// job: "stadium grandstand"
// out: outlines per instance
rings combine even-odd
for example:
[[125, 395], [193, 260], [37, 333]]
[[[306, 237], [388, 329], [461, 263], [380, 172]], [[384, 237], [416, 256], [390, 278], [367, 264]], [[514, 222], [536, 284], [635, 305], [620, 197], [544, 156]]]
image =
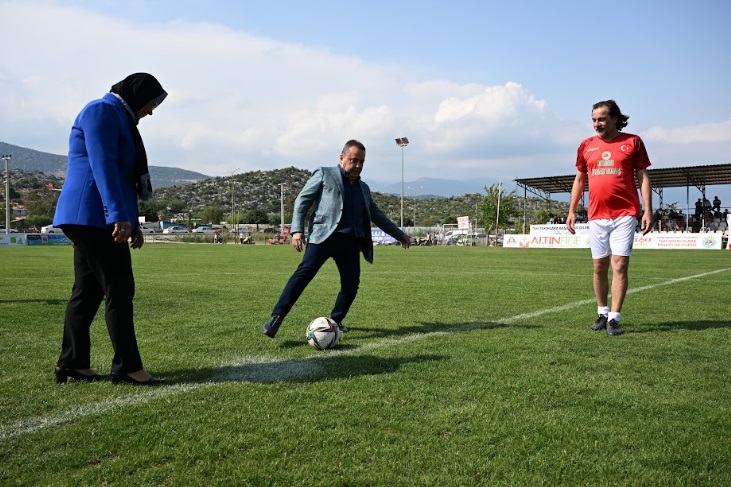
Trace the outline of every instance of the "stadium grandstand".
[[[663, 199], [663, 192], [665, 188], [673, 188], [686, 187], [686, 208], [693, 208], [690, 198], [690, 188], [695, 187], [701, 192], [703, 201], [707, 199], [705, 187], [715, 185], [731, 185], [731, 164], [713, 164], [711, 165], [703, 165], [668, 168], [648, 169], [647, 172], [652, 183], [653, 192], [657, 194], [659, 198], [658, 208], [661, 212], [664, 206]], [[552, 194], [570, 193], [576, 174], [568, 175], [515, 179], [516, 184], [524, 190], [524, 196], [527, 197], [528, 192], [550, 201]], [[588, 180], [582, 198], [582, 205], [586, 207], [585, 200], [588, 189]], [[690, 221], [686, 221], [686, 229], [690, 228]], [[705, 220], [700, 225], [705, 228]]]

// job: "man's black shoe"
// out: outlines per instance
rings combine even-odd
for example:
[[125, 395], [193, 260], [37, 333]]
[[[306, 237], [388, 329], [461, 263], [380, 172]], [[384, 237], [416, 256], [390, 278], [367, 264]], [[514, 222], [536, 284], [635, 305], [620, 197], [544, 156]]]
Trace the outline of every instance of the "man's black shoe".
[[262, 333], [271, 338], [274, 338], [279, 328], [282, 323], [283, 319], [280, 315], [275, 314], [262, 326], [261, 331]]
[[607, 334], [611, 336], [617, 336], [622, 334], [622, 330], [621, 330], [617, 321], [613, 319], [607, 322]]
[[341, 334], [345, 334], [349, 332], [349, 329], [341, 323], [337, 322], [336, 322], [338, 326], [339, 331]]
[[592, 330], [597, 331], [603, 330], [607, 328], [607, 320], [608, 322], [607, 316], [601, 315], [599, 315], [597, 320], [595, 322], [591, 327]]

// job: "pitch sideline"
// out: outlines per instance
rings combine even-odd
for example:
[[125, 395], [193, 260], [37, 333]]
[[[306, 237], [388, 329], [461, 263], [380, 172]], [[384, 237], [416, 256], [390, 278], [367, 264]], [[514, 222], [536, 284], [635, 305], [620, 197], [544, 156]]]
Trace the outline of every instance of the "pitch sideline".
[[[270, 357], [252, 357], [226, 367], [224, 371], [209, 381], [197, 383], [179, 384], [155, 388], [140, 394], [78, 406], [59, 414], [49, 416], [25, 418], [0, 427], [0, 441], [32, 433], [50, 427], [74, 421], [81, 418], [103, 413], [114, 408], [143, 403], [170, 396], [233, 381], [269, 383], [315, 375], [319, 372], [320, 367], [312, 367], [317, 361], [364, 351], [384, 348], [402, 343], [413, 342], [444, 334], [493, 327], [496, 323], [507, 324], [548, 314], [568, 310], [596, 302], [593, 298], [573, 302], [559, 306], [522, 314], [489, 323], [475, 323], [422, 334], [414, 334], [398, 339], [384, 339], [354, 348], [300, 359], [277, 360]], [[628, 295], [664, 286], [671, 285], [731, 270], [726, 268], [666, 281], [627, 290]], [[265, 367], [265, 371], [251, 370], [251, 365], [267, 365], [275, 365], [276, 368]], [[310, 367], [301, 367], [307, 363]]]

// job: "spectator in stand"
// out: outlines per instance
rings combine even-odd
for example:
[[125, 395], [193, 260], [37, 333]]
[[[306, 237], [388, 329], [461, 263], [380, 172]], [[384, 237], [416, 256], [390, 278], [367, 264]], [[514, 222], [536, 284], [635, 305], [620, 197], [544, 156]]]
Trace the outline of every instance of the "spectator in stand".
[[713, 222], [714, 218], [713, 214], [710, 210], [705, 211], [703, 217], [704, 221], [703, 222], [706, 227], [712, 222]]
[[715, 196], [713, 202], [712, 208], [715, 210], [720, 211], [721, 207], [721, 201], [718, 196]]
[[712, 205], [710, 201], [704, 196], [703, 199], [703, 211], [706, 212], [710, 211], [712, 209]]
[[700, 219], [702, 215], [703, 211], [703, 202], [701, 198], [698, 198], [698, 199], [695, 204], [695, 215], [696, 219]]
[[[620, 313], [628, 286], [628, 267], [638, 219], [641, 215], [640, 227], [644, 236], [652, 229], [652, 187], [647, 171], [650, 161], [644, 144], [639, 136], [620, 132], [627, 124], [628, 116], [622, 113], [614, 100], [605, 100], [593, 105], [591, 116], [596, 135], [581, 142], [577, 152], [576, 166], [577, 170], [571, 193], [571, 198], [566, 226], [570, 233], [575, 234], [576, 211], [587, 181], [589, 185], [589, 207], [588, 211], [590, 243], [593, 265], [593, 286], [597, 304], [598, 318], [590, 328], [595, 331], [605, 330], [611, 336], [620, 335]], [[613, 273], [611, 286], [612, 308], [608, 306], [609, 279], [607, 274], [611, 265]], [[642, 213], [635, 183], [636, 179], [641, 189], [644, 211]]]

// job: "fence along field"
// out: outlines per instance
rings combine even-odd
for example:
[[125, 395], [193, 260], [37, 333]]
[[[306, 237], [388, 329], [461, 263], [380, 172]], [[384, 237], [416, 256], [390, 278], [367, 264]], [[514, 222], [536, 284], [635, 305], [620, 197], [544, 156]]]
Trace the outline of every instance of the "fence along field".
[[[374, 266], [364, 264], [360, 293], [347, 320], [352, 331], [333, 351], [317, 352], [306, 344], [303, 331], [310, 320], [330, 311], [339, 283], [331, 262], [307, 289], [273, 341], [257, 331], [301, 256], [286, 246], [151, 245], [133, 253], [137, 284], [136, 323], [145, 366], [172, 385], [152, 390], [103, 383], [55, 385], [51, 372], [59, 351], [63, 311], [72, 281], [70, 247], [1, 248], [0, 396], [0, 485], [65, 485], [117, 483], [144, 485], [216, 484], [289, 485], [726, 485], [731, 482], [729, 359], [731, 352], [727, 298], [731, 268], [728, 252], [635, 251], [630, 270], [630, 289], [623, 311], [624, 336], [614, 338], [587, 330], [596, 313], [591, 288], [591, 260], [586, 250], [513, 249], [468, 247], [377, 248]], [[102, 319], [92, 326], [93, 367], [108, 373], [111, 351]]]

